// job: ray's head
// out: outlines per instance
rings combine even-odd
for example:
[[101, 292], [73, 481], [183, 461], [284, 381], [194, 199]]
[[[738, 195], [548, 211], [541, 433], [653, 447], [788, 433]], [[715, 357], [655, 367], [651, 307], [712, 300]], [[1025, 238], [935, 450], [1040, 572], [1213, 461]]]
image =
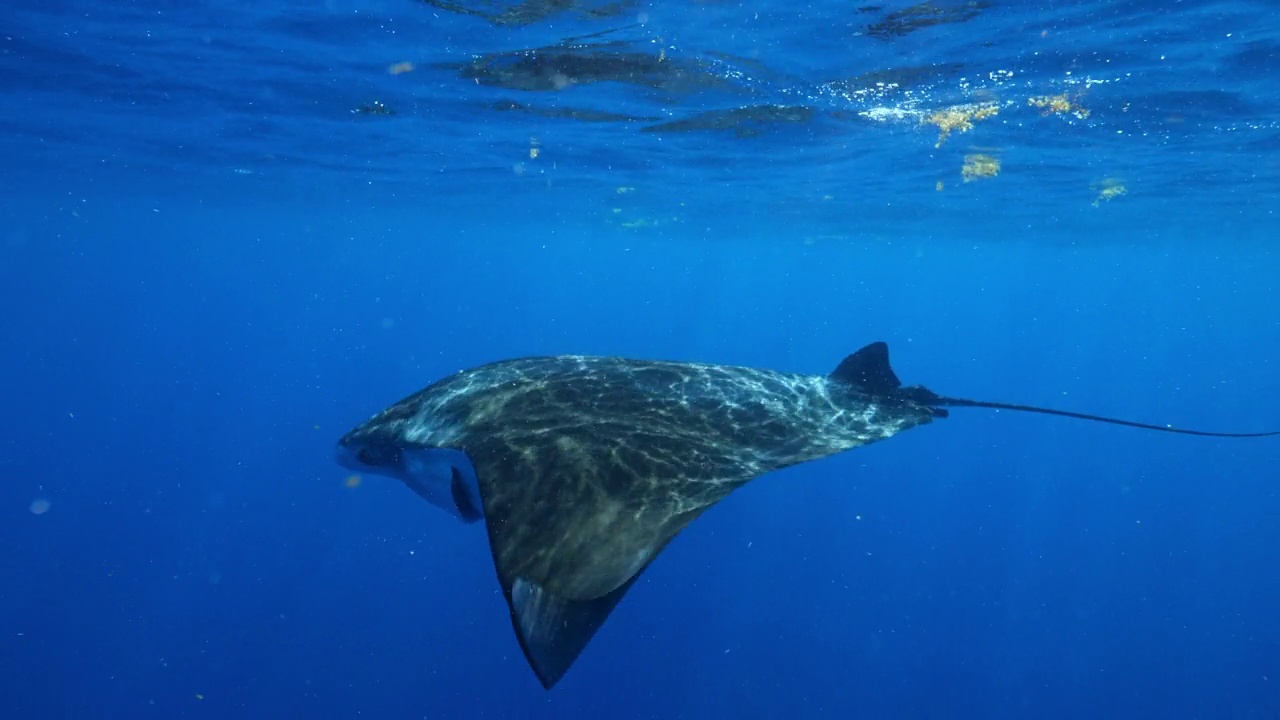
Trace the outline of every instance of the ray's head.
[[457, 449], [428, 447], [408, 442], [375, 418], [344, 435], [337, 443], [336, 458], [339, 464], [355, 473], [380, 475], [400, 480], [426, 501], [469, 523], [483, 518], [483, 506], [475, 470], [467, 454]]
[[354, 472], [375, 474], [397, 478], [403, 464], [403, 455], [400, 445], [390, 438], [369, 432], [366, 424], [356, 428], [344, 435], [338, 442], [336, 450], [336, 461], [344, 467]]
[[338, 441], [336, 449], [336, 461], [350, 471], [400, 478], [404, 468], [404, 448], [421, 444], [423, 423], [419, 419], [411, 397], [383, 410], [343, 435]]

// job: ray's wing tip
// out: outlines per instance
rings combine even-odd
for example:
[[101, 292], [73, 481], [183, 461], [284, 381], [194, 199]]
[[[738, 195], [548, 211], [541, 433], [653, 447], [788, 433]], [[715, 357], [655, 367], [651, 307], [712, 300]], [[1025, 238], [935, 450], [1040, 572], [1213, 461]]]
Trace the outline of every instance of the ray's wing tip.
[[518, 641], [526, 662], [544, 690], [550, 690], [561, 680], [568, 670], [568, 666], [561, 668], [552, 668], [542, 662], [535, 656], [519, 626], [519, 621], [513, 613], [512, 619]]
[[532, 658], [522, 643], [522, 648], [525, 652], [526, 659], [543, 689], [549, 691], [562, 679], [568, 668], [567, 667], [557, 672], [549, 672], [540, 667]]
[[[526, 661], [544, 690], [551, 690], [565, 675], [585, 645], [585, 641], [573, 652], [566, 654], [563, 641], [558, 633], [572, 631], [571, 622], [560, 620], [560, 628], [554, 628], [554, 622], [560, 618], [539, 618], [539, 614], [559, 615], [554, 609], [547, 607], [546, 602], [557, 604], [555, 599], [536, 584], [517, 578], [509, 587], [506, 592], [512, 626]], [[552, 620], [552, 627], [542, 626], [548, 633], [540, 633], [537, 627], [548, 620]]]
[[513, 628], [529, 666], [545, 689], [550, 689], [557, 684], [574, 664], [594, 635], [638, 576], [634, 575], [618, 588], [600, 597], [588, 600], [572, 600], [558, 596], [535, 583], [519, 578], [510, 583], [503, 583], [510, 611]]

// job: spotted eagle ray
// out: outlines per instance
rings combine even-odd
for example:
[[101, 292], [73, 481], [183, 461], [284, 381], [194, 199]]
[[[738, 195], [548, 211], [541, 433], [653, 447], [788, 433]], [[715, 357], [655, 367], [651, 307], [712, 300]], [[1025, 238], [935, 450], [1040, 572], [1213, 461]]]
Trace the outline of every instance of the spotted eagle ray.
[[339, 440], [339, 461], [350, 469], [398, 478], [424, 498], [469, 523], [484, 519], [496, 570], [522, 650], [542, 685], [549, 689], [560, 680], [638, 576], [682, 529], [730, 492], [765, 473], [872, 443], [948, 415], [948, 407], [976, 407], [1035, 412], [1165, 432], [1217, 437], [1261, 437], [1280, 433], [1219, 433], [1175, 428], [1037, 407], [943, 397], [921, 386], [903, 386], [890, 366], [887, 345], [879, 341], [851, 354], [830, 375], [805, 375], [734, 366], [582, 356], [533, 357], [503, 361], [464, 371], [435, 383], [378, 413]]

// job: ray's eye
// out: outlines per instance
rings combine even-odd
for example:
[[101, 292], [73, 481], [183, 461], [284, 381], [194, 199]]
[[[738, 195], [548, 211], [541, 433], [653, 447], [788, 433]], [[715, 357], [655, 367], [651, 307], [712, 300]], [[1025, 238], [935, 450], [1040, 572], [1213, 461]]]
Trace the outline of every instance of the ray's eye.
[[369, 468], [391, 468], [397, 466], [401, 459], [401, 452], [398, 447], [376, 444], [370, 444], [359, 449], [355, 456], [358, 462]]

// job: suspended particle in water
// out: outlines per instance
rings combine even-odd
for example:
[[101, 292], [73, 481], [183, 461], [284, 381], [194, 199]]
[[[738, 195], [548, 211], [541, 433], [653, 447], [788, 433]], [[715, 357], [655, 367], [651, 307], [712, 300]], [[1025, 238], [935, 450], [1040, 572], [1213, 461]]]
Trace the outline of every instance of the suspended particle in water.
[[50, 500], [39, 498], [32, 501], [29, 507], [30, 512], [35, 515], [41, 515], [46, 513], [50, 509], [51, 505]]
[[352, 489], [359, 487], [362, 482], [362, 477], [357, 474], [353, 474], [344, 479], [345, 488]]

